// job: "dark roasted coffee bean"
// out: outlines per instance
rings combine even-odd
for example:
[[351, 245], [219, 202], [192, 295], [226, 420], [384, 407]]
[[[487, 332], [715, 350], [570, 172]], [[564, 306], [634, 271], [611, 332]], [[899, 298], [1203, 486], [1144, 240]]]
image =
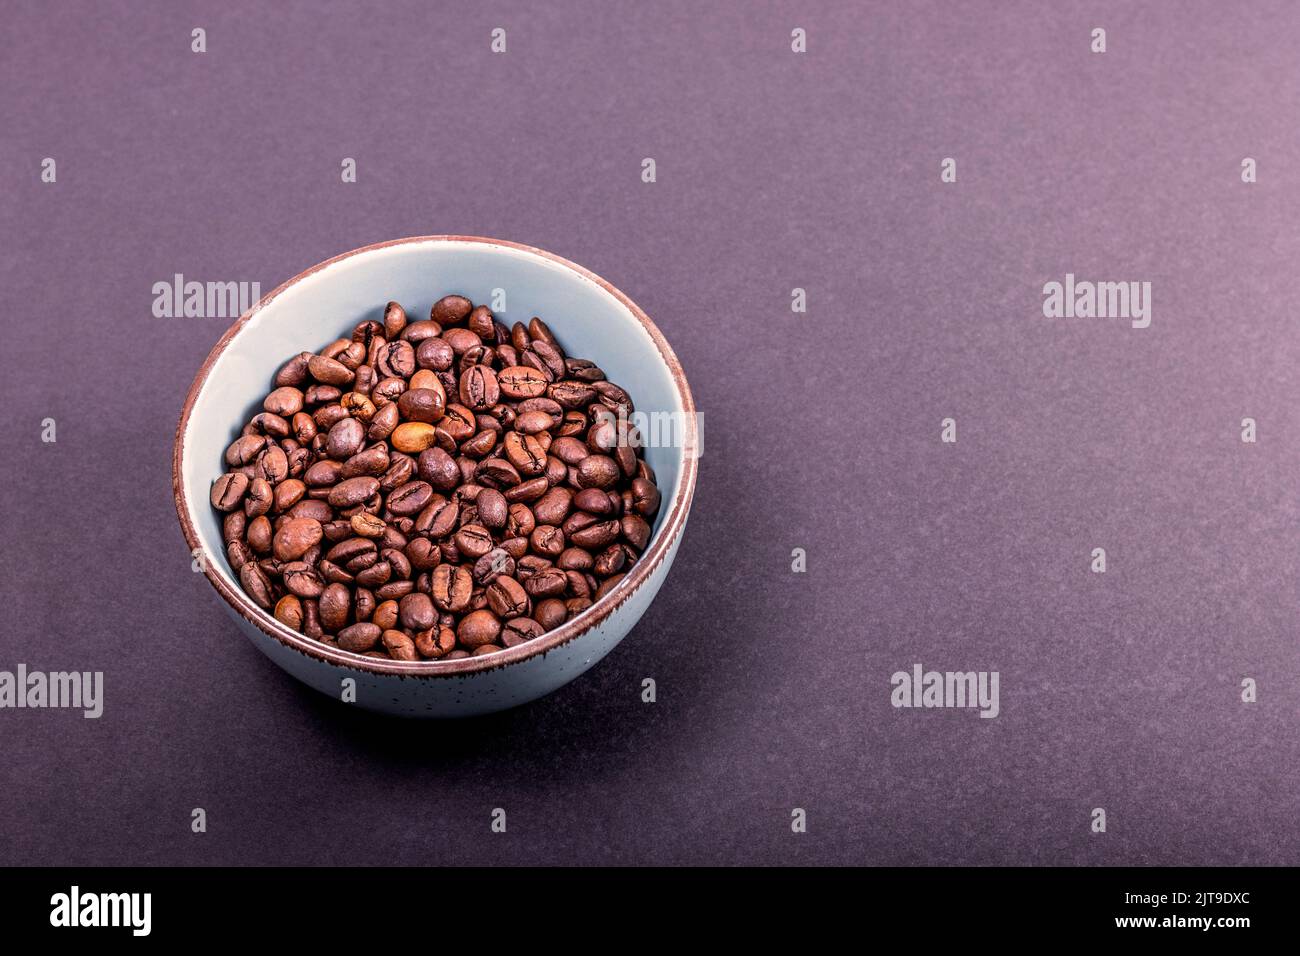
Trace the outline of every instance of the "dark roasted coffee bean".
[[[317, 382], [338, 388], [349, 384], [353, 380], [354, 374], [352, 370], [336, 359], [320, 355], [313, 355], [308, 362], [308, 372]], [[266, 409], [282, 415], [285, 413], [274, 408]]]
[[620, 469], [613, 459], [605, 455], [592, 454], [581, 460], [576, 467], [576, 477], [580, 488], [607, 488], [611, 486], [618, 480]]
[[479, 558], [474, 565], [472, 573], [475, 582], [479, 584], [489, 584], [501, 575], [509, 576], [514, 574], [516, 567], [515, 559], [503, 548], [498, 547]]
[[470, 612], [462, 619], [457, 627], [457, 638], [461, 646], [471, 649], [494, 643], [500, 634], [501, 621], [491, 610], [481, 609]]
[[420, 593], [412, 593], [402, 598], [399, 604], [400, 618], [402, 625], [413, 630], [423, 630], [431, 627], [437, 622], [437, 614], [432, 601], [428, 595]]
[[532, 509], [537, 521], [544, 525], [560, 525], [568, 514], [573, 503], [573, 495], [571, 491], [565, 488], [551, 488], [532, 505]]
[[488, 529], [495, 531], [499, 531], [505, 528], [509, 517], [509, 504], [499, 490], [488, 488], [484, 488], [477, 493], [475, 500], [479, 522]]
[[548, 383], [544, 374], [533, 368], [526, 366], [511, 366], [503, 369], [497, 376], [500, 392], [508, 398], [517, 399], [535, 398], [545, 394]]
[[[556, 558], [563, 552], [566, 546], [564, 534], [559, 527], [549, 524], [538, 524], [530, 537], [530, 545], [534, 552], [549, 558]], [[539, 515], [538, 521], [545, 520]]]
[[593, 383], [604, 380], [605, 376], [604, 372], [592, 362], [584, 359], [566, 358], [565, 363], [566, 377], [588, 383]]
[[611, 590], [619, 584], [626, 574], [619, 574], [603, 580], [596, 592], [596, 600], [598, 600], [606, 595]]
[[242, 538], [248, 525], [247, 516], [241, 511], [233, 511], [226, 514], [223, 520], [223, 542], [227, 544]]
[[366, 428], [359, 419], [349, 417], [340, 420], [330, 428], [326, 441], [326, 452], [330, 458], [341, 461], [351, 457], [360, 450], [366, 439]]
[[541, 361], [553, 381], [563, 378], [566, 370], [563, 356], [558, 349], [544, 341], [539, 341], [535, 339], [532, 344], [531, 348]]
[[582, 382], [565, 380], [548, 385], [547, 395], [566, 409], [572, 410], [584, 408], [593, 401], [598, 394], [592, 385]]
[[455, 613], [463, 612], [469, 605], [473, 590], [473, 582], [471, 574], [468, 568], [443, 563], [434, 568], [431, 579], [431, 599], [440, 610]]
[[421, 479], [438, 491], [449, 491], [455, 488], [460, 479], [460, 472], [455, 460], [442, 449], [437, 447], [424, 449], [419, 455], [417, 468]]
[[567, 547], [556, 559], [556, 566], [564, 570], [587, 571], [593, 569], [594, 559], [590, 552], [578, 547]]
[[536, 477], [528, 480], [507, 489], [503, 493], [507, 500], [513, 503], [521, 502], [525, 503], [535, 501], [547, 492], [550, 486], [548, 480], [544, 477]]
[[429, 502], [433, 495], [433, 490], [427, 482], [421, 481], [412, 481], [398, 488], [389, 494], [387, 501], [388, 508], [394, 515], [403, 516], [410, 516], [419, 513]]
[[464, 372], [460, 377], [459, 396], [462, 403], [469, 408], [475, 410], [486, 409], [497, 403], [501, 395], [495, 372], [487, 365], [475, 365]]
[[493, 541], [490, 531], [482, 525], [472, 524], [464, 526], [457, 531], [454, 537], [456, 546], [461, 555], [472, 560], [476, 560], [489, 552], [493, 546]]
[[470, 300], [462, 296], [453, 294], [445, 296], [433, 305], [430, 315], [430, 320], [444, 327], [461, 323], [468, 317], [473, 307]]
[[361, 504], [378, 493], [380, 489], [380, 482], [375, 478], [367, 476], [361, 476], [341, 481], [330, 490], [328, 498], [329, 504], [336, 508], [347, 508]]
[[533, 612], [533, 617], [546, 631], [559, 627], [567, 619], [567, 609], [563, 601], [556, 598], [548, 598], [539, 602]]
[[503, 623], [500, 639], [504, 647], [512, 647], [541, 636], [544, 632], [544, 628], [530, 617], [517, 617]]
[[653, 482], [639, 477], [632, 480], [631, 491], [634, 509], [637, 513], [645, 517], [653, 517], [658, 511], [661, 500], [661, 495], [657, 486]]
[[407, 661], [418, 661], [420, 657], [412, 638], [403, 632], [396, 630], [389, 630], [382, 632], [381, 641], [392, 660]]
[[651, 531], [650, 525], [639, 514], [631, 514], [622, 516], [620, 523], [621, 532], [624, 539], [639, 551], [644, 549], [649, 539]]
[[554, 567], [543, 569], [532, 575], [524, 582], [524, 587], [528, 594], [535, 599], [558, 596], [565, 592], [567, 585], [567, 579], [564, 571]]
[[271, 583], [265, 571], [254, 561], [245, 562], [239, 572], [240, 580], [244, 590], [257, 605], [264, 609], [270, 609], [272, 604], [272, 597], [273, 593]]
[[250, 479], [242, 473], [233, 472], [222, 475], [214, 484], [211, 491], [211, 504], [215, 509], [225, 512], [233, 511], [240, 506], [250, 483]]
[[360, 622], [344, 628], [338, 632], [338, 645], [341, 649], [357, 653], [368, 651], [379, 641], [382, 631], [377, 625], [367, 622]]
[[596, 551], [606, 547], [617, 539], [620, 533], [620, 522], [613, 519], [593, 524], [571, 533], [569, 537], [573, 544], [591, 551]]
[[607, 577], [621, 571], [627, 560], [627, 552], [622, 545], [615, 544], [608, 547], [596, 556], [593, 570], [596, 575], [602, 577]]
[[281, 523], [274, 536], [274, 556], [281, 561], [291, 561], [300, 558], [313, 546], [322, 540], [322, 527], [319, 522], [309, 518], [290, 518]]
[[225, 452], [225, 463], [232, 468], [252, 464], [265, 447], [267, 440], [265, 435], [243, 435], [232, 443]]
[[302, 352], [292, 358], [281, 367], [275, 376], [274, 385], [278, 387], [295, 386], [301, 385], [306, 381], [308, 373], [307, 368], [311, 353], [307, 352]]
[[376, 369], [379, 374], [385, 377], [409, 378], [416, 369], [415, 349], [408, 340], [399, 339], [385, 344], [377, 356]]
[[385, 308], [383, 323], [384, 336], [389, 339], [396, 339], [407, 326], [407, 314], [400, 304], [394, 301], [390, 301]]
[[418, 632], [415, 638], [415, 645], [420, 654], [426, 658], [435, 659], [441, 658], [450, 653], [455, 648], [456, 636], [455, 631], [449, 626], [440, 625]]
[[255, 477], [250, 482], [244, 502], [244, 512], [250, 519], [265, 514], [271, 509], [273, 502], [273, 492], [271, 484], [263, 478]]
[[266, 555], [272, 551], [273, 531], [270, 520], [263, 515], [252, 519], [248, 524], [245, 534], [245, 539], [252, 550], [259, 555]]
[[419, 422], [432, 423], [439, 421], [445, 414], [446, 396], [440, 383], [435, 382], [436, 388], [410, 388], [399, 396], [397, 403], [401, 416], [406, 420]]
[[455, 359], [454, 349], [441, 337], [431, 337], [420, 342], [416, 352], [417, 365], [421, 368], [437, 371], [445, 371], [450, 369]]
[[318, 600], [319, 615], [323, 629], [336, 633], [346, 626], [351, 610], [352, 599], [350, 590], [341, 583], [332, 583], [325, 587]]

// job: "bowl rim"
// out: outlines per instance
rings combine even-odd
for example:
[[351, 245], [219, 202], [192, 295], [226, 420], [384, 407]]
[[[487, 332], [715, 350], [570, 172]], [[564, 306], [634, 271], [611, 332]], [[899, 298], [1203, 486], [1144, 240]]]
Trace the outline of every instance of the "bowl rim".
[[[531, 245], [486, 237], [454, 235], [427, 235], [395, 239], [359, 247], [316, 264], [278, 286], [237, 319], [211, 349], [188, 390], [175, 433], [172, 461], [173, 496], [181, 528], [192, 554], [203, 553], [202, 570], [208, 581], [237, 614], [278, 643], [323, 662], [369, 673], [410, 677], [452, 677], [499, 669], [549, 653], [597, 627], [649, 580], [682, 532], [693, 497], [698, 469], [697, 454], [698, 438], [693, 397], [678, 358], [652, 320], [627, 295], [600, 276], [567, 259]], [[399, 246], [432, 243], [467, 243], [498, 247], [546, 259], [603, 288], [619, 302], [648, 333], [667, 366], [682, 405], [685, 422], [681, 477], [676, 493], [648, 549], [612, 590], [572, 619], [540, 637], [488, 655], [453, 660], [401, 661], [378, 659], [332, 647], [285, 626], [253, 602], [242, 589], [228, 584], [214, 569], [214, 559], [203, 546], [190, 516], [190, 502], [184, 481], [185, 439], [195, 403], [217, 360], [252, 317], [287, 290], [324, 269], [355, 256]]]

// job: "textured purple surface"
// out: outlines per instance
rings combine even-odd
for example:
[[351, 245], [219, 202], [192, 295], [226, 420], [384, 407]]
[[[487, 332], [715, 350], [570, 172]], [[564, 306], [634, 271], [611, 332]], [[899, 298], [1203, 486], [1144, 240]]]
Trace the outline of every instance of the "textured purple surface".
[[[0, 39], [2, 288], [7, 362], [0, 509], [0, 666], [105, 671], [105, 715], [0, 710], [0, 863], [1295, 863], [1300, 856], [1300, 663], [1296, 656], [1297, 264], [1300, 9], [1286, 4], [921, 4], [626, 4], [414, 4], [10, 5]], [[264, 291], [327, 256], [374, 241], [426, 232], [492, 235], [541, 246], [582, 263], [620, 286], [656, 320], [681, 357], [708, 425], [699, 489], [684, 544], [663, 593], [625, 643], [587, 677], [529, 708], [465, 724], [400, 723], [352, 711], [295, 684], [241, 637], [189, 560], [173, 514], [169, 470], [173, 428], [189, 381], [228, 321], [151, 317], [152, 283], [172, 277], [261, 281]], [[919, 661], [931, 668], [1001, 671], [1001, 715], [892, 709], [888, 675]], [[1042, 318], [1040, 287], [1064, 276], [1153, 281], [1153, 325]], [[940, 444], [939, 420], [957, 418], [959, 443]], [[508, 29], [508, 54], [488, 52], [494, 26]], [[1092, 27], [1108, 29], [1108, 53], [1089, 53]], [[1244, 416], [1258, 419], [1259, 444], [1239, 442]], [[790, 314], [794, 286], [808, 289], [808, 315]], [[508, 833], [489, 833], [491, 808], [508, 810]], [[358, 183], [339, 182], [342, 157], [358, 159]], [[791, 28], [808, 29], [808, 54], [790, 52]], [[791, 833], [790, 808], [807, 808], [809, 832]], [[1107, 809], [1108, 833], [1089, 833], [1091, 808]], [[958, 183], [939, 183], [944, 156], [958, 159]], [[44, 156], [58, 159], [58, 183], [38, 181]], [[190, 53], [192, 27], [207, 28], [208, 53]], [[1259, 703], [1240, 702], [1243, 677], [1259, 681]], [[39, 441], [42, 418], [58, 420], [57, 445]], [[808, 549], [808, 573], [790, 573], [793, 547]], [[206, 808], [208, 833], [190, 833], [191, 808]], [[1240, 182], [1245, 156], [1259, 160], [1259, 183]], [[1096, 546], [1108, 550], [1107, 574], [1087, 569]], [[658, 161], [658, 183], [639, 182], [645, 156]], [[658, 703], [639, 701], [645, 676], [658, 681]]]

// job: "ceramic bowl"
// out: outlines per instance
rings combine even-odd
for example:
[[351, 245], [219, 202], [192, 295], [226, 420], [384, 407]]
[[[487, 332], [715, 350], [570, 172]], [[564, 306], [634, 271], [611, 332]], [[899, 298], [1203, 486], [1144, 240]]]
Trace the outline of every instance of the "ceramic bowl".
[[[570, 682], [605, 656], [636, 624], [665, 581], [686, 524], [697, 474], [698, 431], [691, 393], [677, 358], [655, 325], [628, 297], [589, 270], [542, 250], [503, 241], [473, 237], [433, 236], [396, 240], [351, 251], [316, 266], [280, 286], [234, 324], [210, 352], [187, 395], [175, 439], [173, 465], [175, 503], [184, 536], [230, 616], [255, 645], [284, 670], [323, 693], [356, 706], [393, 714], [440, 717], [482, 714], [529, 702]], [[259, 406], [281, 364], [299, 351], [317, 351], [364, 319], [381, 320], [385, 302], [397, 300], [413, 318], [426, 317], [435, 300], [454, 291], [478, 303], [505, 305], [495, 313], [507, 325], [539, 315], [574, 353], [593, 360], [632, 395], [638, 413], [663, 426], [644, 451], [664, 496], [646, 551], [620, 583], [590, 608], [535, 640], [488, 655], [452, 661], [403, 662], [370, 658], [319, 643], [281, 624], [247, 597], [225, 558], [220, 517], [209, 505], [210, 486], [223, 470], [223, 451]]]

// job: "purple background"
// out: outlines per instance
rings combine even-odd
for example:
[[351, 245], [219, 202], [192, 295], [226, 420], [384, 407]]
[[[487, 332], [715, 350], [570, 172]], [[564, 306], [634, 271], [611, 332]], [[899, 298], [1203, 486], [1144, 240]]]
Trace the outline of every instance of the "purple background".
[[[0, 710], [0, 863], [1295, 863], [1300, 855], [1300, 664], [1296, 652], [1297, 345], [1294, 296], [1299, 234], [1300, 9], [1292, 4], [965, 4], [688, 3], [444, 4], [46, 4], [9, 4], [0, 40], [2, 289], [7, 357], [0, 506], [0, 668], [105, 670], [106, 715]], [[153, 319], [151, 284], [172, 277], [278, 283], [326, 257], [374, 241], [422, 233], [483, 234], [542, 246], [603, 274], [647, 309], [679, 353], [706, 421], [706, 450], [690, 526], [666, 587], [630, 638], [591, 673], [537, 705], [471, 723], [397, 723], [341, 706], [293, 682], [240, 636], [187, 556], [170, 497], [170, 451], [182, 397], [226, 319]], [[1001, 671], [1001, 715], [892, 709], [888, 675], [913, 665]], [[1065, 275], [1153, 281], [1153, 325], [1041, 317], [1041, 285]], [[489, 834], [491, 808], [508, 809], [509, 833]], [[1242, 417], [1259, 420], [1259, 444], [1239, 442]], [[1088, 52], [1092, 27], [1107, 28], [1109, 53]], [[508, 54], [488, 52], [494, 26], [508, 28]], [[938, 441], [943, 417], [958, 419], [958, 445]], [[1108, 549], [1109, 573], [1088, 572], [1094, 546]], [[808, 315], [789, 311], [792, 287], [808, 289]], [[358, 159], [359, 183], [340, 183], [342, 157]], [[58, 184], [38, 181], [44, 156], [58, 159]], [[939, 183], [944, 156], [958, 159], [958, 184]], [[193, 26], [208, 29], [208, 53], [189, 52]], [[1259, 183], [1240, 183], [1244, 156], [1259, 160]], [[790, 573], [791, 548], [808, 549], [808, 573]], [[191, 808], [207, 809], [209, 833], [190, 833]], [[808, 54], [789, 52], [794, 26], [808, 29]], [[1107, 808], [1109, 833], [1088, 832], [1095, 806]], [[808, 809], [809, 833], [790, 833], [794, 806]], [[1259, 703], [1239, 702], [1245, 676], [1259, 681]], [[658, 183], [639, 182], [644, 156], [657, 159]], [[44, 417], [58, 420], [57, 445], [39, 441]], [[658, 704], [638, 699], [645, 676], [658, 681]]]

